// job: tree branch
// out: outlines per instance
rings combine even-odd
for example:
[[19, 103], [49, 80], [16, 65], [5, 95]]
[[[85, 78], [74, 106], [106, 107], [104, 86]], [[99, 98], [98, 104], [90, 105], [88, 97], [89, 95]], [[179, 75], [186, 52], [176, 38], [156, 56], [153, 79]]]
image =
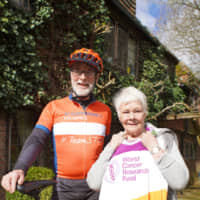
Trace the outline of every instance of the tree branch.
[[175, 102], [175, 103], [169, 106], [168, 106], [161, 110], [161, 111], [150, 118], [151, 119], [157, 120], [158, 117], [162, 114], [168, 110], [169, 110], [176, 107], [178, 105], [182, 105], [186, 107], [187, 109], [187, 110], [191, 111], [190, 105], [189, 107], [187, 104], [180, 102]]
[[101, 89], [105, 89], [107, 87], [112, 84], [115, 84], [115, 78], [112, 78], [111, 80], [111, 72], [109, 72], [108, 79], [109, 79], [108, 82], [103, 85], [101, 85], [98, 83], [96, 83], [96, 86]]

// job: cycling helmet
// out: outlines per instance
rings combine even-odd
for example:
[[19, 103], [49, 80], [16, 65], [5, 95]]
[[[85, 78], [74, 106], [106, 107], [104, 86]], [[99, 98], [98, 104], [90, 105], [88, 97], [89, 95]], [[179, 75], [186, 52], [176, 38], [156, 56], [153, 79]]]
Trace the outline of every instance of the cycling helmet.
[[82, 62], [86, 63], [95, 68], [96, 71], [97, 69], [97, 72], [102, 72], [103, 70], [103, 64], [102, 60], [99, 55], [99, 54], [95, 52], [91, 49], [82, 48], [82, 49], [75, 50], [70, 56], [70, 60], [69, 58], [68, 63], [69, 67], [70, 67], [72, 63], [77, 62]]

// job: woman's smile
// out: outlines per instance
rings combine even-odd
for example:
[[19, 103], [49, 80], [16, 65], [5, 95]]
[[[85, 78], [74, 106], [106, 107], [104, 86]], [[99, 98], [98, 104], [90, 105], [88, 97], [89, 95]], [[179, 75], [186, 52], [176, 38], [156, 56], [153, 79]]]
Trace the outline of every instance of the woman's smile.
[[140, 101], [135, 100], [137, 101], [133, 101], [120, 105], [119, 110], [119, 119], [121, 123], [128, 135], [130, 135], [133, 137], [137, 137], [141, 135], [143, 131], [144, 127], [144, 122], [146, 115], [144, 111], [143, 110], [142, 103], [141, 105]]

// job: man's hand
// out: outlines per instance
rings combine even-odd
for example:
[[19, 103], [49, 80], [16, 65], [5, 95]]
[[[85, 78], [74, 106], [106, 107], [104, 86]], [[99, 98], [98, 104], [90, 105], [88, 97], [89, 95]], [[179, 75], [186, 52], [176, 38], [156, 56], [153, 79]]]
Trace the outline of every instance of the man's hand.
[[22, 170], [14, 170], [10, 172], [3, 176], [1, 182], [1, 186], [7, 191], [11, 193], [14, 193], [16, 189], [16, 184], [20, 184], [19, 185], [23, 184], [24, 180], [24, 171]]

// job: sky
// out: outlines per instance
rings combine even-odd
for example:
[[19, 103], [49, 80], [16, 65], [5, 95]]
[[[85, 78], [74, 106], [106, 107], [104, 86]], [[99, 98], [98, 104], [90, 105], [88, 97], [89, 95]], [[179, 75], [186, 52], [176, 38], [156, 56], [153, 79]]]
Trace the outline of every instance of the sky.
[[156, 19], [159, 15], [160, 10], [159, 1], [160, 0], [137, 0], [136, 3], [136, 16], [141, 22], [144, 26], [149, 27], [147, 28], [151, 31], [155, 30], [156, 26]]
[[[160, 0], [136, 0], [136, 16], [141, 23], [148, 28], [148, 30], [154, 34], [155, 36], [156, 28], [156, 19], [160, 16], [160, 12], [163, 12], [163, 9], [162, 9]], [[184, 55], [183, 56], [182, 52], [180, 57], [179, 52], [176, 52], [175, 55], [182, 61], [189, 66], [192, 70], [196, 71], [196, 69], [199, 69], [199, 64], [198, 66], [190, 64], [191, 58], [190, 56]]]

